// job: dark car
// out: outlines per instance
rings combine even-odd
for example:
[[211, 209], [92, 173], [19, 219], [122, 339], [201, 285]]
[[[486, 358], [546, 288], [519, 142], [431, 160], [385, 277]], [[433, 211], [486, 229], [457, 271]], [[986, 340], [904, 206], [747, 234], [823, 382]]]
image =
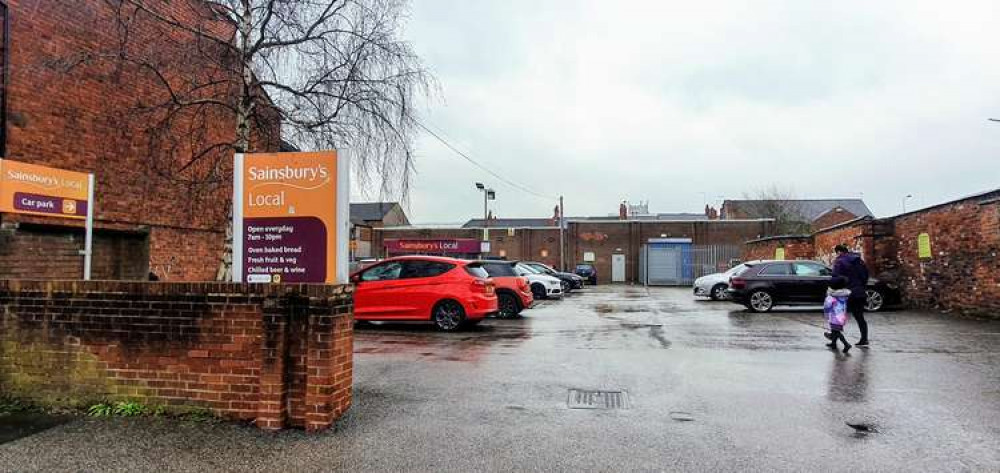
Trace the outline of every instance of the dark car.
[[[753, 312], [767, 312], [777, 305], [821, 305], [826, 297], [826, 292], [832, 277], [832, 270], [821, 263], [813, 261], [764, 260], [747, 264], [747, 269], [737, 275], [731, 277], [727, 293], [731, 301], [744, 305]], [[900, 298], [898, 289], [888, 283], [874, 279], [870, 279], [867, 286], [867, 299], [866, 310], [872, 312], [880, 311], [885, 305], [898, 303]]]
[[580, 276], [576, 274], [557, 271], [553, 268], [540, 262], [522, 262], [522, 263], [545, 274], [558, 278], [563, 284], [563, 294], [568, 293], [576, 289], [582, 289], [584, 285], [584, 279]]
[[596, 270], [594, 266], [589, 264], [578, 264], [576, 267], [574, 273], [586, 280], [587, 284], [593, 285], [597, 285], [597, 274]]

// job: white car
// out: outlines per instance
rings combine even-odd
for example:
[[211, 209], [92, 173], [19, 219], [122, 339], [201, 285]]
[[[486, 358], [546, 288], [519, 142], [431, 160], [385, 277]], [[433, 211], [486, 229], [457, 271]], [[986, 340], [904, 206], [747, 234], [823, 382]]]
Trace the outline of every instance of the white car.
[[562, 284], [561, 280], [555, 277], [544, 274], [540, 271], [522, 263], [515, 264], [515, 270], [518, 275], [527, 279], [529, 283], [534, 299], [557, 298], [561, 298], [563, 294]]
[[727, 298], [726, 292], [729, 285], [729, 281], [731, 277], [738, 274], [747, 269], [747, 263], [743, 263], [732, 268], [726, 272], [707, 275], [696, 279], [693, 286], [694, 296], [709, 297], [713, 300], [722, 300]]

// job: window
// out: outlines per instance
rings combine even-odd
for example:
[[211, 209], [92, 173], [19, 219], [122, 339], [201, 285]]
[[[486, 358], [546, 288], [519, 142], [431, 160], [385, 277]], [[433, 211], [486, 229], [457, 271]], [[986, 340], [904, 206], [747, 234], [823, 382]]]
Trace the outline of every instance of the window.
[[403, 266], [401, 262], [392, 262], [371, 268], [362, 273], [361, 278], [362, 281], [375, 281], [394, 280], [399, 279]]
[[445, 273], [454, 268], [453, 264], [431, 261], [425, 261], [415, 260], [413, 261], [406, 261], [403, 266], [402, 272], [400, 278], [405, 279], [422, 278], [435, 277]]
[[490, 277], [512, 277], [517, 276], [512, 264], [498, 263], [491, 263], [489, 264], [484, 264], [483, 267], [487, 272]]
[[465, 267], [466, 272], [471, 275], [478, 278], [485, 279], [489, 278], [490, 276], [486, 270], [481, 266], [477, 264], [471, 264]]
[[794, 266], [795, 276], [815, 277], [830, 276], [830, 271], [825, 267], [815, 263], [795, 263]]
[[744, 264], [740, 264], [736, 266], [735, 266], [725, 273], [726, 275], [731, 276], [738, 275], [750, 267]]
[[789, 264], [781, 263], [769, 265], [762, 270], [759, 274], [762, 276], [785, 276], [793, 274]]
[[531, 263], [526, 265], [533, 269], [542, 274], [553, 274], [554, 270], [542, 264], [536, 263]]

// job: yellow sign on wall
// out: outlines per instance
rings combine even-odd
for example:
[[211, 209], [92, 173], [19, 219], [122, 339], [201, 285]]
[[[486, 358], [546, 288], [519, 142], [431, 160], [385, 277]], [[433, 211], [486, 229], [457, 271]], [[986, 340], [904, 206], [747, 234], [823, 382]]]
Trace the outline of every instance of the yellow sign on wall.
[[780, 247], [775, 250], [775, 259], [778, 260], [784, 260], [785, 258], [785, 249], [782, 247]]
[[918, 235], [918, 258], [932, 258], [932, 253], [931, 246], [930, 237], [928, 233], [922, 233]]
[[89, 204], [89, 174], [77, 172], [0, 159], [0, 212], [61, 217], [79, 219], [86, 219]]

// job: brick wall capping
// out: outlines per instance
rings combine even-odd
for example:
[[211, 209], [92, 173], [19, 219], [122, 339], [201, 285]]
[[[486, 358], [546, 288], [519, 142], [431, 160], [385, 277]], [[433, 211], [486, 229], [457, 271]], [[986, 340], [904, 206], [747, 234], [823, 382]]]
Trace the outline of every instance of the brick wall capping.
[[258, 284], [211, 282], [158, 282], [136, 281], [99, 281], [0, 279], [0, 293], [15, 292], [67, 293], [77, 295], [90, 294], [151, 295], [200, 296], [249, 296], [278, 297], [290, 295], [298, 295], [315, 299], [331, 299], [336, 300], [352, 297], [354, 290], [354, 285], [298, 284]]

